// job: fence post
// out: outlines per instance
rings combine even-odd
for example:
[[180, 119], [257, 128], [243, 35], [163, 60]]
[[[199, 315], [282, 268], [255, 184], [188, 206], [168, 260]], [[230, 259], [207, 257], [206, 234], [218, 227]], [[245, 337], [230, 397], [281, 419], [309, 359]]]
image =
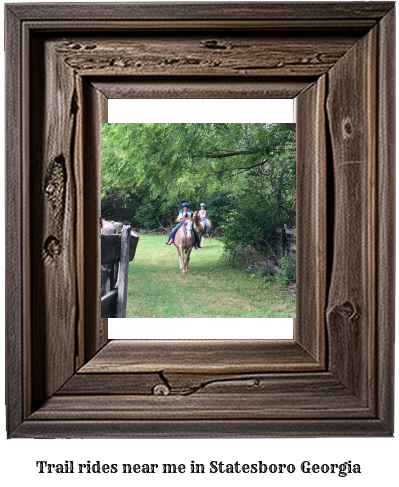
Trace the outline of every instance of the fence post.
[[[117, 275], [114, 270], [112, 265], [101, 265], [101, 296], [105, 296], [109, 290], [114, 288], [115, 283]], [[116, 233], [116, 228], [113, 222], [107, 222], [104, 220], [102, 220], [101, 225], [101, 234], [107, 235], [111, 235]], [[106, 289], [108, 280], [109, 282], [110, 289]]]
[[117, 313], [116, 318], [126, 318], [127, 293], [128, 281], [129, 259], [129, 251], [131, 231], [131, 226], [126, 226], [124, 225], [121, 232], [121, 247], [119, 268], [118, 285]]

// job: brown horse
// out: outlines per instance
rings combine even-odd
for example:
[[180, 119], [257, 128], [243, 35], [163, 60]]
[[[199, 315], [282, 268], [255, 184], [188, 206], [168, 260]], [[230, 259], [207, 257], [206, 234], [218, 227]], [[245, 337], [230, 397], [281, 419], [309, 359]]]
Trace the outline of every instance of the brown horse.
[[195, 229], [196, 229], [199, 235], [201, 246], [202, 247], [204, 243], [204, 236], [208, 234], [209, 240], [209, 246], [211, 246], [211, 237], [210, 233], [212, 228], [211, 220], [207, 219], [209, 227], [209, 231], [210, 232], [206, 233], [206, 225], [204, 221], [201, 218], [198, 212], [193, 212], [193, 217], [195, 225]]
[[174, 244], [177, 248], [178, 253], [180, 261], [180, 268], [182, 269], [182, 273], [185, 274], [188, 272], [188, 267], [190, 256], [191, 251], [195, 241], [193, 227], [193, 220], [191, 215], [188, 215], [185, 219], [182, 226], [178, 230], [174, 239]]

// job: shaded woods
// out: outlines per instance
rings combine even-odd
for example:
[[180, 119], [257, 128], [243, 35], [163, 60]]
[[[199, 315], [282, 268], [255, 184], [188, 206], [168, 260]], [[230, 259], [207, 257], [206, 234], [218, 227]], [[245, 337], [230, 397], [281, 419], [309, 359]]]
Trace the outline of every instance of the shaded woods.
[[182, 197], [189, 202], [191, 210], [197, 210], [203, 201], [206, 205], [207, 215], [212, 221], [216, 234], [222, 237], [225, 258], [233, 263], [244, 263], [275, 253], [272, 237], [278, 228], [286, 224], [291, 228], [296, 228], [296, 144], [295, 123], [258, 124], [197, 123], [168, 124], [102, 124], [102, 218], [129, 223], [135, 228], [148, 231], [158, 229], [167, 232], [174, 224], [179, 209], [179, 201]]

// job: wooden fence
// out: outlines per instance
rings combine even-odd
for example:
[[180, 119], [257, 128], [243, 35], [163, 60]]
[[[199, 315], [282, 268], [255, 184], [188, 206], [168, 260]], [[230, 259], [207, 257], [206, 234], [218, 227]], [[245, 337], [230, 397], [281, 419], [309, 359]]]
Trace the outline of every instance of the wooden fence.
[[[283, 228], [276, 228], [277, 233], [281, 233], [281, 237], [275, 237], [281, 244], [280, 246], [277, 246], [277, 249], [281, 251], [283, 255], [288, 252], [291, 253], [296, 253], [296, 229], [292, 229], [288, 228], [286, 223]], [[295, 238], [291, 237], [295, 234]], [[292, 247], [295, 246], [295, 248]]]
[[116, 222], [112, 222], [102, 221], [101, 228], [101, 318], [126, 318], [128, 274], [129, 264], [134, 258], [139, 238], [131, 229], [131, 226], [126, 226]]

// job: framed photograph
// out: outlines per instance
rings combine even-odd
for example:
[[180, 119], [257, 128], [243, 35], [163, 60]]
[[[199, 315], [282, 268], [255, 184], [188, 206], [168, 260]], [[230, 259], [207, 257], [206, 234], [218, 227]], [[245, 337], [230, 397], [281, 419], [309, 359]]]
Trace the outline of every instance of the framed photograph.
[[[101, 270], [102, 317], [108, 317], [108, 338], [181, 339], [292, 339], [295, 314], [296, 212], [296, 134], [292, 99], [150, 99], [134, 100], [119, 99], [108, 102], [108, 124], [102, 124], [101, 157]], [[123, 268], [127, 279], [126, 306], [122, 309], [124, 320], [119, 320], [116, 304], [123, 302], [124, 288], [112, 289], [120, 264], [114, 262], [121, 254], [121, 238], [108, 233], [115, 232], [116, 222], [122, 222], [134, 229], [130, 243], [130, 265]], [[180, 202], [183, 195], [189, 202], [187, 212], [194, 220], [202, 250], [196, 249], [191, 238], [185, 255], [189, 256], [188, 273], [180, 267], [178, 249], [184, 250], [185, 243], [182, 223], [176, 223], [185, 210]], [[210, 233], [205, 236], [206, 225], [199, 220], [201, 213], [210, 223]]]
[[[7, 417], [9, 437], [61, 438], [174, 437], [393, 436], [394, 265], [394, 166], [395, 162], [394, 65], [395, 8], [393, 2], [279, 3], [248, 3], [166, 4], [21, 4], [6, 5], [6, 135]], [[294, 100], [297, 142], [297, 298], [293, 340], [108, 340], [107, 320], [100, 317], [100, 124], [107, 121], [107, 102], [111, 99], [180, 99], [191, 98], [244, 99], [290, 98]]]

